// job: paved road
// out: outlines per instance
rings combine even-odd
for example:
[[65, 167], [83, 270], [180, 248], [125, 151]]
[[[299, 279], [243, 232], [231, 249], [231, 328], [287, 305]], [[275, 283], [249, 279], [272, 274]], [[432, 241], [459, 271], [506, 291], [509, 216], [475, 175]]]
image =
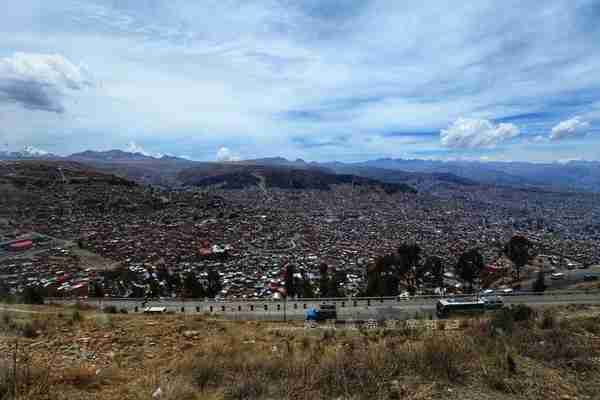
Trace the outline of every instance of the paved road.
[[[585, 269], [571, 269], [558, 270], [555, 272], [561, 272], [565, 274], [564, 279], [556, 280], [551, 279], [551, 272], [548, 271], [545, 275], [545, 282], [548, 289], [563, 289], [584, 281], [584, 275], [590, 275], [600, 277], [600, 265], [595, 265]], [[522, 288], [531, 288], [536, 279], [536, 274], [532, 274], [531, 278], [522, 283]]]
[[[177, 300], [169, 299], [149, 302], [145, 305], [165, 307], [169, 311], [177, 313], [196, 314], [207, 314], [220, 315], [228, 319], [247, 320], [265, 320], [280, 321], [285, 319], [296, 320], [303, 320], [306, 309], [324, 304], [336, 304], [339, 319], [377, 319], [394, 318], [398, 319], [411, 318], [417, 313], [432, 313], [439, 298], [429, 297], [417, 297], [407, 300], [399, 300], [395, 298], [371, 299], [314, 299], [282, 301], [215, 301]], [[538, 307], [543, 306], [573, 304], [600, 304], [600, 291], [590, 292], [557, 292], [546, 292], [542, 295], [528, 294], [509, 296], [504, 297], [505, 304], [525, 304]], [[115, 306], [119, 310], [124, 309], [131, 313], [142, 312], [144, 302], [140, 299], [86, 299], [86, 303], [99, 307]], [[76, 300], [64, 300], [49, 300], [64, 304], [74, 304]]]

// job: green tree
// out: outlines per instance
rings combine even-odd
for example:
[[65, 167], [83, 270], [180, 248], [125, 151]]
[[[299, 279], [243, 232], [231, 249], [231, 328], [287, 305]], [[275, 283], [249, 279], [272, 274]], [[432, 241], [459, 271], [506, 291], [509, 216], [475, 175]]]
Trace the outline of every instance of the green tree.
[[42, 293], [40, 289], [38, 288], [28, 287], [23, 291], [22, 295], [22, 299], [23, 303], [28, 304], [44, 304], [44, 298]]
[[477, 249], [472, 249], [465, 252], [460, 256], [455, 269], [456, 274], [463, 280], [469, 284], [470, 291], [472, 290], [475, 280], [478, 279], [485, 265], [483, 257]]
[[216, 296], [222, 289], [222, 285], [220, 275], [218, 272], [213, 269], [208, 270], [207, 282], [208, 280], [207, 293], [207, 297], [212, 298], [216, 297]]
[[104, 289], [100, 282], [98, 281], [93, 281], [91, 287], [91, 296], [94, 297], [104, 297]]
[[293, 297], [297, 294], [297, 280], [295, 276], [294, 276], [296, 272], [295, 267], [293, 264], [290, 263], [286, 265], [284, 273], [284, 280], [286, 292], [286, 296]]
[[426, 259], [423, 269], [428, 272], [430, 272], [433, 276], [434, 281], [439, 287], [443, 286], [443, 280], [444, 268], [443, 261], [440, 257], [436, 256], [431, 256]]
[[303, 274], [302, 278], [301, 278], [299, 283], [297, 286], [301, 291], [300, 293], [301, 297], [306, 298], [314, 298], [315, 296], [314, 289], [312, 284], [309, 278], [304, 274]]
[[327, 264], [323, 263], [322, 262], [319, 266], [320, 277], [319, 282], [319, 293], [320, 297], [326, 297], [328, 292], [329, 292], [329, 273]]
[[344, 271], [335, 269], [330, 275], [332, 277], [329, 279], [326, 297], [344, 297], [344, 291], [342, 288], [343, 284], [347, 281], [347, 275]]
[[368, 264], [366, 268], [367, 268], [367, 285], [365, 295], [369, 297], [378, 297], [383, 295], [384, 291], [384, 286], [383, 273], [387, 267], [385, 264], [385, 258], [380, 256], [376, 258], [374, 264]]
[[395, 258], [393, 255], [385, 255], [377, 258], [374, 264], [367, 266], [367, 286], [365, 295], [370, 297], [393, 296], [398, 296], [398, 290], [399, 280], [394, 268]]
[[183, 286], [184, 290], [183, 293], [184, 297], [191, 298], [202, 298], [206, 297], [206, 292], [203, 286], [196, 277], [194, 273], [188, 272], [184, 277], [183, 282]]
[[533, 286], [533, 290], [536, 292], [543, 292], [545, 291], [547, 287], [545, 282], [545, 278], [544, 271], [540, 269], [538, 272], [536, 279], [534, 282]]
[[420, 279], [423, 271], [420, 264], [420, 257], [421, 249], [419, 245], [415, 243], [404, 243], [397, 248], [396, 261], [396, 267], [399, 279], [403, 282], [411, 294], [414, 294], [418, 288]]
[[157, 280], [153, 278], [150, 278], [148, 282], [148, 286], [146, 294], [146, 297], [155, 298], [160, 296], [161, 294], [161, 288]]
[[507, 256], [511, 261], [515, 267], [517, 275], [516, 279], [520, 281], [520, 273], [522, 268], [526, 265], [529, 260], [531, 256], [532, 243], [525, 237], [521, 235], [514, 235], [506, 245], [504, 251]]

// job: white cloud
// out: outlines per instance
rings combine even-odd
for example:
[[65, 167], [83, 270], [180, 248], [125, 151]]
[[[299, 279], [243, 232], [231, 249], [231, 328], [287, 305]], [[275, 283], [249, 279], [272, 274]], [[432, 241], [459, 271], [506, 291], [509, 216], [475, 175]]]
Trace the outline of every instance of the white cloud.
[[30, 145], [28, 145], [23, 149], [23, 153], [30, 154], [28, 155], [41, 156], [47, 155], [50, 153], [49, 152], [34, 146]]
[[156, 156], [146, 151], [143, 147], [139, 145], [134, 141], [130, 141], [125, 151], [132, 153], [138, 153], [143, 155], [145, 156], [154, 157]]
[[[510, 0], [506, 3], [483, 1], [465, 5], [452, 2], [387, 1], [346, 2], [342, 8], [335, 2], [310, 2], [310, 6], [296, 6], [287, 1], [218, 1], [198, 2], [119, 1], [25, 0], [12, 3], [0, 17], [4, 35], [0, 35], [0, 57], [26, 51], [27, 58], [12, 56], [19, 65], [28, 65], [41, 80], [26, 84], [0, 92], [0, 117], [4, 136], [15, 149], [29, 143], [59, 143], [49, 151], [78, 151], [84, 148], [113, 148], [129, 141], [123, 132], [136, 132], [136, 141], [152, 144], [154, 150], [188, 153], [196, 159], [213, 159], [221, 144], [237, 149], [243, 142], [245, 158], [283, 154], [291, 158], [355, 160], [420, 151], [423, 146], [439, 150], [439, 131], [461, 115], [492, 120], [543, 111], [548, 105], [548, 114], [568, 112], [570, 101], [557, 102], [596, 86], [600, 53], [596, 51], [598, 37], [585, 27], [594, 26], [593, 0], [574, 8], [563, 0], [535, 3]], [[75, 103], [55, 89], [79, 80], [74, 70], [80, 59], [89, 64], [102, 87], [79, 93]], [[407, 144], [388, 137], [365, 147], [363, 139], [378, 133], [402, 132], [433, 132], [435, 143]], [[352, 147], [306, 148], [290, 139], [303, 135], [311, 139], [347, 134]], [[533, 128], [529, 121], [511, 120], [527, 132], [549, 132], [556, 122], [544, 115]], [[35, 53], [57, 53], [70, 59], [71, 67], [59, 60], [60, 68]], [[539, 145], [535, 151], [553, 157], [558, 149]], [[579, 115], [590, 121], [597, 120], [583, 104]], [[522, 155], [533, 154], [535, 146], [528, 146]], [[11, 104], [2, 104], [3, 97], [11, 99]], [[40, 95], [29, 99], [31, 91]], [[55, 112], [29, 112], [33, 109]], [[49, 74], [39, 64], [49, 67]]]
[[225, 147], [221, 147], [217, 152], [216, 156], [216, 160], [222, 162], [237, 161], [241, 160], [239, 156], [232, 153], [229, 148]]
[[458, 118], [451, 126], [446, 129], [442, 129], [440, 133], [440, 139], [442, 146], [453, 148], [489, 148], [494, 147], [499, 143], [510, 139], [520, 135], [520, 130], [516, 125], [508, 123], [503, 123], [496, 125], [489, 120], [483, 119]]
[[86, 86], [92, 85], [92, 81], [90, 75], [85, 67], [81, 65], [77, 66], [64, 57], [58, 54], [44, 54], [16, 52], [13, 56], [0, 59], [0, 72], [3, 78], [11, 78], [29, 81], [34, 81], [74, 89], [81, 89]]
[[578, 116], [569, 119], [561, 122], [552, 128], [550, 135], [550, 139], [555, 141], [565, 139], [584, 136], [589, 130], [590, 126], [591, 126], [589, 122], [584, 120]]
[[86, 68], [82, 66], [77, 66], [59, 54], [45, 54], [17, 52], [11, 57], [0, 58], [0, 102], [7, 102], [19, 104], [25, 108], [60, 113], [64, 111], [62, 98], [67, 90], [80, 90], [87, 86], [92, 86], [93, 83]]

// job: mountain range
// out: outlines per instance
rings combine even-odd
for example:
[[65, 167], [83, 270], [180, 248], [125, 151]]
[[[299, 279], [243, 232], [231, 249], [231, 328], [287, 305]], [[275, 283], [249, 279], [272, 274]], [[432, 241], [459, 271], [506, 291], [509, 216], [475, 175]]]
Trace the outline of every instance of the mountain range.
[[[361, 162], [346, 163], [338, 162], [307, 162], [301, 159], [293, 160], [277, 157], [227, 162], [201, 162], [168, 155], [157, 157], [119, 150], [99, 151], [88, 150], [62, 157], [29, 146], [18, 152], [0, 152], [0, 159], [11, 160], [32, 159], [77, 161], [91, 166], [100, 171], [117, 175], [140, 183], [172, 187], [209, 182], [216, 185], [222, 178], [227, 186], [251, 183], [258, 167], [262, 165], [261, 173], [265, 173], [265, 167], [271, 167], [269, 174], [271, 183], [283, 181], [279, 178], [298, 180], [295, 184], [304, 185], [308, 176], [312, 176], [313, 182], [307, 187], [320, 186], [322, 181], [328, 181], [327, 175], [348, 175], [385, 183], [409, 185], [420, 190], [430, 191], [439, 188], [458, 188], [476, 185], [488, 185], [566, 191], [600, 192], [600, 161], [573, 161], [559, 163], [449, 161], [383, 158]], [[235, 177], [237, 184], [231, 183]], [[310, 174], [298, 171], [311, 171]]]

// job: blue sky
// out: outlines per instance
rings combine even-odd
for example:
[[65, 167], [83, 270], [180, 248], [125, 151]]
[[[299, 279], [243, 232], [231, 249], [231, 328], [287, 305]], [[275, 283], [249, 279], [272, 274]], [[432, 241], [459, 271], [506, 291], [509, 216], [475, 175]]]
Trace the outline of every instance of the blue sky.
[[63, 0], [41, 1], [9, 1], [0, 17], [0, 150], [14, 150], [29, 145], [62, 155], [87, 149], [134, 149], [152, 154], [167, 153], [203, 160], [283, 156], [294, 159], [355, 161], [381, 157], [550, 161], [600, 158], [600, 0], [451, 2], [447, 1], [289, 0], [254, 1], [214, 0], [191, 1], [173, 0]]

